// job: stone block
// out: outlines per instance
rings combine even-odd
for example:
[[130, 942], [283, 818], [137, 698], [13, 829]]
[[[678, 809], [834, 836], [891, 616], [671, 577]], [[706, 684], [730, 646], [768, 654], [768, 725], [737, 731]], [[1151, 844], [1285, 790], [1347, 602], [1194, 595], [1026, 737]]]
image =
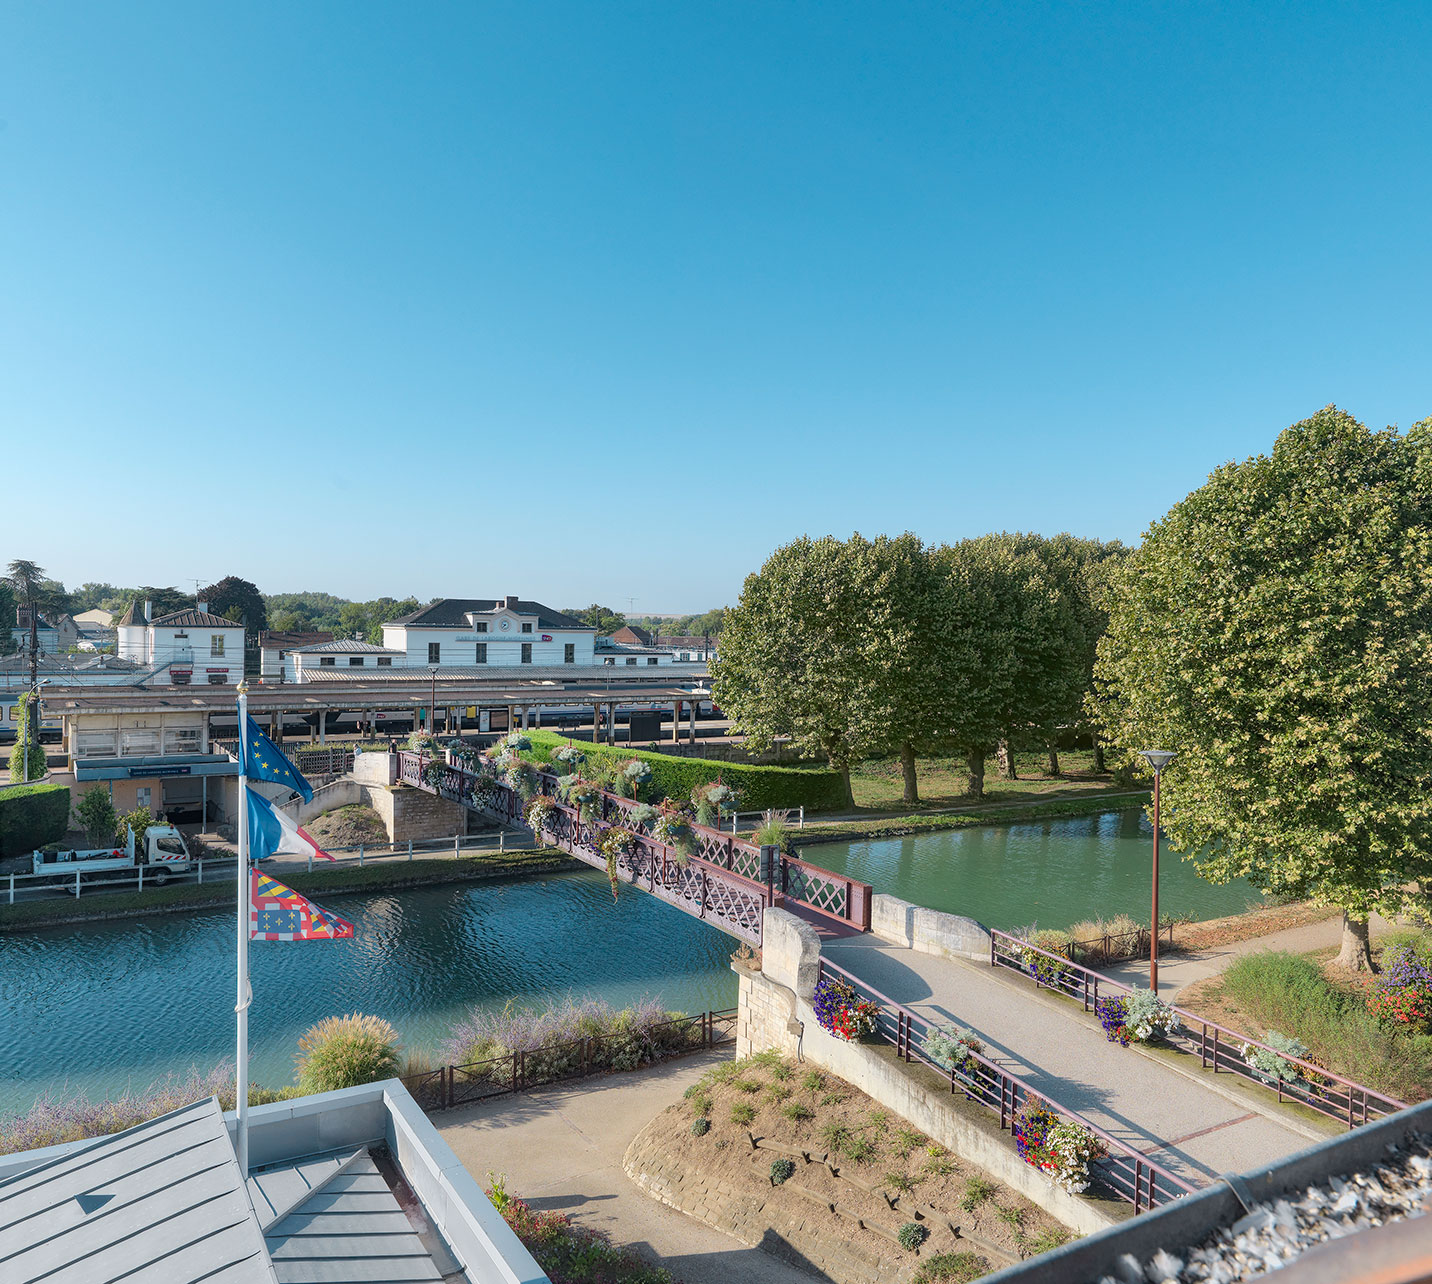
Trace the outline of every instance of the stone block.
[[765, 908], [763, 918], [762, 973], [772, 981], [794, 992], [799, 998], [811, 999], [818, 976], [820, 953], [820, 938], [811, 925], [781, 909]]
[[913, 903], [885, 894], [875, 894], [872, 899], [871, 930], [872, 934], [885, 941], [909, 948], [914, 944], [914, 915], [917, 908]]
[[929, 954], [987, 962], [990, 956], [991, 938], [989, 931], [974, 919], [913, 906], [913, 931], [911, 944], [915, 950]]

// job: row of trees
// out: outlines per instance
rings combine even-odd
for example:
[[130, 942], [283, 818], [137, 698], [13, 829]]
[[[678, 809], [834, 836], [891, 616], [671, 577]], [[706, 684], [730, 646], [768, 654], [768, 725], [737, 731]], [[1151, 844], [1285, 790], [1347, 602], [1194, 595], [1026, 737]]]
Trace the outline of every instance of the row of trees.
[[343, 638], [357, 638], [377, 644], [383, 643], [381, 624], [417, 610], [422, 604], [415, 598], [397, 599], [385, 596], [364, 602], [351, 601], [320, 592], [306, 592], [269, 595], [266, 600], [270, 614], [270, 629], [281, 632], [329, 631]]
[[963, 755], [968, 764], [970, 794], [983, 796], [986, 759], [1012, 740], [1050, 742], [1060, 729], [1082, 720], [1098, 640], [1106, 624], [1101, 591], [1110, 569], [1128, 553], [1122, 545], [1060, 535], [994, 534], [934, 548], [909, 533], [898, 537], [801, 539], [778, 550], [745, 584], [738, 605], [726, 611], [719, 659], [713, 664], [713, 697], [757, 749], [784, 737], [799, 749], [823, 755], [848, 779], [852, 763], [870, 757], [898, 755], [902, 763], [905, 801], [918, 802], [917, 757], [940, 753]]

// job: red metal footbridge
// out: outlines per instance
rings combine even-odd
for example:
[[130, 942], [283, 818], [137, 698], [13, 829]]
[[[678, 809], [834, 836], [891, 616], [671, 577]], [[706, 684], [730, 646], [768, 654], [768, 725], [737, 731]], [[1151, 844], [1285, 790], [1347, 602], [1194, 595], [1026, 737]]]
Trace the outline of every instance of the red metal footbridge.
[[[785, 854], [778, 847], [757, 845], [731, 834], [692, 823], [692, 853], [685, 855], [653, 835], [652, 825], [632, 816], [641, 803], [604, 791], [584, 810], [560, 800], [557, 776], [538, 771], [537, 792], [554, 803], [539, 838], [604, 872], [608, 862], [599, 845], [605, 833], [617, 825], [635, 835], [630, 850], [617, 856], [615, 876], [754, 946], [762, 944], [762, 913], [768, 905], [784, 908], [811, 922], [826, 935], [841, 935], [870, 930], [872, 886]], [[398, 753], [400, 782], [449, 799], [507, 824], [526, 825], [523, 798], [486, 767], [469, 768], [409, 751]]]

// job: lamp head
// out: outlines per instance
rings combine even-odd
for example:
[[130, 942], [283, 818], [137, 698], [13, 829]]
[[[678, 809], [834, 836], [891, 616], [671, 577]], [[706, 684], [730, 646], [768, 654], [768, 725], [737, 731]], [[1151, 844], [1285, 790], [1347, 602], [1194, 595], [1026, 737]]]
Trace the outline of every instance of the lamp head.
[[1177, 757], [1177, 752], [1171, 751], [1150, 749], [1138, 751], [1141, 757], [1145, 759], [1158, 775]]

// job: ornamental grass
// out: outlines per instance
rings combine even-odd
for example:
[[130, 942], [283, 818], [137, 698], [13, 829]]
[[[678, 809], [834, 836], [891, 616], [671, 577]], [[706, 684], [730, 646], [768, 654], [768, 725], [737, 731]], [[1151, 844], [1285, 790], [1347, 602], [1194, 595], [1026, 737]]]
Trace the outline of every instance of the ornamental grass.
[[402, 1049], [397, 1031], [388, 1021], [376, 1016], [353, 1013], [340, 1017], [329, 1017], [312, 1026], [299, 1040], [295, 1061], [299, 1086], [306, 1094], [344, 1089], [396, 1076], [402, 1068]]

